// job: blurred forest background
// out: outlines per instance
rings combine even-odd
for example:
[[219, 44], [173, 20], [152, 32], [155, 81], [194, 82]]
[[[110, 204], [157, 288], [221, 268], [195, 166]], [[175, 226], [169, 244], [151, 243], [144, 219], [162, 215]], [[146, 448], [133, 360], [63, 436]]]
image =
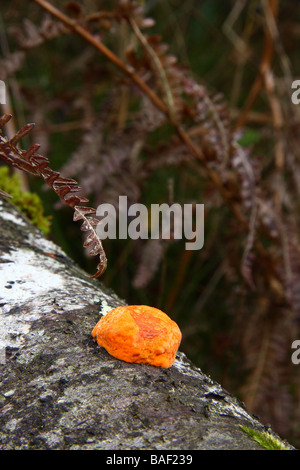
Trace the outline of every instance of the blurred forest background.
[[[108, 260], [108, 268], [99, 280], [131, 304], [148, 304], [162, 309], [178, 323], [183, 333], [182, 349], [195, 364], [244, 402], [250, 411], [294, 445], [300, 448], [300, 366], [292, 363], [292, 342], [300, 337], [300, 107], [291, 102], [293, 80], [300, 78], [300, 2], [296, 0], [221, 0], [172, 0], [120, 1], [84, 0], [76, 2], [1, 0], [0, 33], [0, 79], [5, 81], [9, 98], [1, 110], [14, 116], [5, 133], [11, 136], [27, 122], [36, 122], [34, 130], [22, 140], [22, 149], [36, 143], [41, 145], [39, 153], [50, 159], [51, 168], [77, 180], [93, 206], [109, 202], [117, 207], [119, 195], [127, 195], [130, 203], [195, 203], [205, 204], [205, 244], [200, 251], [186, 251], [185, 240], [105, 240], [103, 244]], [[36, 177], [9, 174], [4, 163], [0, 168], [0, 188], [8, 192], [15, 190], [21, 208], [86, 271], [93, 273], [96, 259], [86, 256], [80, 226], [72, 221], [72, 212]], [[48, 5], [53, 5], [80, 27], [80, 31], [59, 21]], [[91, 37], [113, 53], [111, 57], [93, 45]], [[39, 195], [43, 205], [25, 196], [23, 190]], [[83, 38], [82, 29], [89, 33]]]

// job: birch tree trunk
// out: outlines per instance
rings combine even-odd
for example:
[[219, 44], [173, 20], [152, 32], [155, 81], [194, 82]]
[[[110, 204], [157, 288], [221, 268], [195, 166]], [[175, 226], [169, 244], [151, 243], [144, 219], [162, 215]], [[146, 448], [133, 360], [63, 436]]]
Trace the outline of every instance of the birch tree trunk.
[[236, 399], [189, 361], [182, 352], [178, 352], [174, 365], [168, 370], [147, 365], [131, 364], [116, 360], [94, 342], [91, 332], [103, 313], [125, 303], [99, 282], [88, 278], [60, 248], [48, 240], [21, 215], [9, 201], [0, 198], [0, 370], [1, 374], [0, 397], [0, 449], [69, 449], [128, 450], [263, 449], [260, 445], [243, 432], [239, 425], [245, 425], [261, 432], [265, 427]]

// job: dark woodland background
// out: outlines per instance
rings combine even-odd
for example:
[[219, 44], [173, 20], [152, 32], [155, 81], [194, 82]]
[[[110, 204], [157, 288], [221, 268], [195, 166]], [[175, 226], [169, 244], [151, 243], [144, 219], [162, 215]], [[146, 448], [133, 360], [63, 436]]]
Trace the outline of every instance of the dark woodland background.
[[[293, 80], [300, 78], [300, 2], [296, 0], [240, 0], [236, 1], [182, 0], [113, 1], [87, 0], [75, 2], [50, 1], [62, 12], [88, 30], [125, 64], [130, 64], [147, 89], [143, 90], [130, 77], [86, 40], [68, 29], [35, 1], [1, 0], [0, 31], [0, 78], [6, 82], [9, 101], [1, 110], [14, 115], [6, 133], [11, 135], [26, 123], [36, 122], [35, 129], [21, 141], [24, 149], [35, 143], [42, 145], [39, 152], [50, 160], [51, 168], [77, 180], [93, 206], [108, 202], [117, 205], [119, 195], [127, 195], [130, 203], [205, 203], [205, 244], [200, 251], [185, 251], [184, 240], [105, 240], [103, 244], [108, 260], [108, 267], [100, 280], [130, 304], [148, 304], [162, 309], [178, 323], [183, 333], [182, 349], [194, 363], [244, 402], [247, 408], [296, 447], [300, 446], [300, 366], [292, 363], [292, 342], [300, 337], [300, 107], [291, 102]], [[21, 191], [37, 193], [42, 201], [44, 217], [36, 201], [19, 191], [14, 200], [57, 243], [88, 272], [94, 272], [96, 260], [87, 256], [83, 248], [80, 227], [72, 221], [72, 213], [39, 179], [19, 173]], [[0, 189], [17, 192], [16, 174], [8, 174], [4, 162], [0, 169]], [[164, 106], [160, 109], [146, 92], [150, 89]]]

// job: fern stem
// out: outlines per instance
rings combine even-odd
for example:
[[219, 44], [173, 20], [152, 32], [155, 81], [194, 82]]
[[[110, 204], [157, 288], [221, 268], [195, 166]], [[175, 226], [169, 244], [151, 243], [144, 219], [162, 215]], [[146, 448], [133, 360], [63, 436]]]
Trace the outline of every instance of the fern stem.
[[85, 39], [88, 42], [92, 45], [127, 75], [140, 87], [143, 92], [145, 92], [152, 101], [163, 113], [167, 114], [167, 109], [163, 102], [160, 99], [142, 79], [137, 75], [132, 67], [125, 64], [108, 48], [77, 22], [71, 19], [51, 4], [46, 0], [32, 0], [55, 17], [69, 28]]

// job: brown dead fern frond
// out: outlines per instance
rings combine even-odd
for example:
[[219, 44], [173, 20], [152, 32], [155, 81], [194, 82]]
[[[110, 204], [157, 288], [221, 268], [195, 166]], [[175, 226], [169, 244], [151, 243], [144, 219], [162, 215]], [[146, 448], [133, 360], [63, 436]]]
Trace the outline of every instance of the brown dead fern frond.
[[[78, 184], [74, 179], [64, 177], [49, 167], [49, 160], [45, 157], [36, 153], [40, 145], [34, 144], [27, 150], [22, 150], [17, 146], [20, 140], [32, 130], [34, 124], [30, 123], [22, 127], [11, 139], [7, 139], [1, 132], [0, 137], [0, 157], [7, 163], [32, 175], [42, 177], [47, 184], [51, 187], [62, 200], [74, 210], [73, 221], [82, 220], [81, 230], [88, 233], [83, 246], [88, 249], [88, 253], [93, 256], [99, 255], [100, 261], [97, 267], [96, 273], [90, 277], [97, 278], [105, 271], [107, 264], [107, 259], [100, 239], [97, 234], [96, 227], [100, 221], [92, 216], [96, 214], [96, 209], [79, 205], [88, 202], [88, 199], [83, 196], [77, 194], [81, 189]], [[11, 115], [6, 114], [0, 118], [0, 129], [11, 119]]]

